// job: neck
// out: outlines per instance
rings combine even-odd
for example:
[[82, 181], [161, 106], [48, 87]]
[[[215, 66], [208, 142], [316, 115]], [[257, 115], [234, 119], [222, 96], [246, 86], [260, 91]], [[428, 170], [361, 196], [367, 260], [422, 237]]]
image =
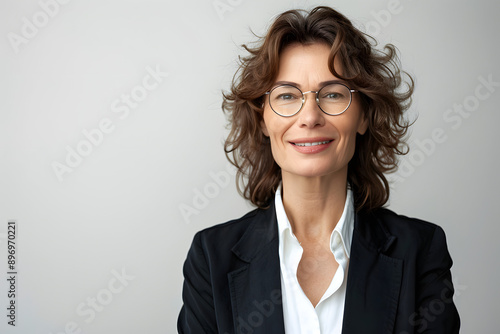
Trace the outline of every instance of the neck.
[[345, 204], [347, 191], [347, 171], [340, 173], [334, 173], [319, 177], [303, 177], [282, 172], [282, 198], [284, 207], [294, 233], [301, 242], [305, 241], [314, 242], [329, 239], [332, 232], [342, 215]]

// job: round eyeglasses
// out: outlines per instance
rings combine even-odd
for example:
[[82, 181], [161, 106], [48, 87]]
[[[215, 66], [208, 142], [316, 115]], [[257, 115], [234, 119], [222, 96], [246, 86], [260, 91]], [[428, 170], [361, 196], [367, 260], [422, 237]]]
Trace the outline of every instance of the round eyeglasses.
[[277, 86], [264, 94], [269, 95], [269, 103], [273, 111], [277, 114], [284, 117], [290, 117], [296, 115], [302, 108], [305, 103], [305, 94], [312, 93], [316, 94], [316, 102], [320, 109], [326, 114], [334, 116], [344, 113], [349, 107], [352, 101], [352, 94], [358, 90], [353, 90], [342, 83], [332, 83], [323, 87], [318, 91], [313, 91], [303, 92], [295, 86], [286, 84]]

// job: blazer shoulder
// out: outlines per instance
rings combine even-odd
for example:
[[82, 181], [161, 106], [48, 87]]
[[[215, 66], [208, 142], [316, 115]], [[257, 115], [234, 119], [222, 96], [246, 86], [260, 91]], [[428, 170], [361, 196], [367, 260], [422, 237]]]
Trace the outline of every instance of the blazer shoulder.
[[399, 214], [389, 209], [383, 207], [374, 210], [371, 214], [378, 220], [382, 222], [389, 231], [402, 232], [406, 231], [416, 233], [434, 233], [436, 229], [443, 229], [438, 225], [428, 221], [413, 217], [409, 217], [405, 215]]
[[439, 244], [446, 244], [446, 239], [444, 230], [437, 224], [421, 219], [398, 214], [391, 210], [386, 208], [380, 208], [372, 211], [369, 215], [371, 215], [372, 219], [377, 220], [384, 230], [386, 234], [395, 236], [398, 240], [400, 245], [412, 245], [422, 249], [429, 247], [429, 243], [433, 241]]
[[218, 248], [225, 243], [228, 246], [237, 242], [253, 224], [257, 218], [261, 215], [263, 210], [257, 208], [236, 219], [231, 220], [211, 226], [197, 232], [194, 238], [195, 240], [199, 240], [203, 245], [212, 245]]

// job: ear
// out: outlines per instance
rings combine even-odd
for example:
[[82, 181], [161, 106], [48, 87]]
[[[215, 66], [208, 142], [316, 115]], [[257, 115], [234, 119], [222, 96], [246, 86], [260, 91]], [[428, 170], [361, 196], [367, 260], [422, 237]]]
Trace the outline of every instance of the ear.
[[260, 122], [261, 129], [263, 133], [266, 137], [269, 137], [269, 133], [266, 125], [263, 119]]
[[367, 131], [368, 125], [368, 121], [364, 114], [362, 115], [361, 116], [361, 120], [358, 126], [357, 132], [361, 135], [365, 135], [363, 134]]

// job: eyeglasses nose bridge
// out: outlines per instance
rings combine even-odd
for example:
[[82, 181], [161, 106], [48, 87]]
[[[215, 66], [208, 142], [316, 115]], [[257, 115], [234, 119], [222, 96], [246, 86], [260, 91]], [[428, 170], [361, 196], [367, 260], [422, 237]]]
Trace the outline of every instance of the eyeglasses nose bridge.
[[[302, 106], [306, 103], [305, 102], [305, 94], [312, 93], [316, 94], [315, 95], [315, 101], [319, 108], [319, 102], [318, 95], [319, 91], [306, 91], [308, 92], [303, 92], [302, 95], [303, 95], [302, 98]], [[301, 110], [302, 108], [301, 106]]]

